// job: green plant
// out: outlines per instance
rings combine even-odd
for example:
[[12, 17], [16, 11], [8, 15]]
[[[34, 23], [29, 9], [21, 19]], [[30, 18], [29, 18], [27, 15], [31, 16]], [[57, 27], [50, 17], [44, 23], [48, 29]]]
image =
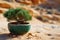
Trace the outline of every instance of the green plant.
[[32, 17], [29, 13], [29, 11], [22, 8], [17, 8], [15, 9], [10, 9], [6, 12], [4, 13], [4, 17], [6, 17], [10, 22], [10, 20], [14, 20], [18, 22], [24, 22], [28, 21], [32, 19]]

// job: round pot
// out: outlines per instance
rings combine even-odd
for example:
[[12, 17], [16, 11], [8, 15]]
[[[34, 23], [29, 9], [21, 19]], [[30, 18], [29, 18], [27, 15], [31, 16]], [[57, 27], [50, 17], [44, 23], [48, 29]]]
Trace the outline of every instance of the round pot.
[[10, 32], [10, 33], [14, 34], [19, 35], [27, 33], [30, 29], [30, 25], [28, 24], [16, 24], [8, 23], [8, 28]]

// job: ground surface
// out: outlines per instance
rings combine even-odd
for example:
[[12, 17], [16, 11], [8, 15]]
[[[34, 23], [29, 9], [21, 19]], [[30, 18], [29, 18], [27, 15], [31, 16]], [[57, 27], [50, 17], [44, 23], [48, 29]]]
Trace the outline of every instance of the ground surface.
[[51, 24], [47, 24], [43, 23], [38, 20], [34, 18], [33, 18], [31, 22], [30, 20], [31, 27], [30, 31], [26, 34], [22, 36], [17, 36], [19, 37], [13, 38], [8, 36], [9, 33], [7, 24], [9, 23], [5, 20], [7, 19], [3, 17], [1, 13], [0, 15], [0, 40], [60, 40], [60, 25]]

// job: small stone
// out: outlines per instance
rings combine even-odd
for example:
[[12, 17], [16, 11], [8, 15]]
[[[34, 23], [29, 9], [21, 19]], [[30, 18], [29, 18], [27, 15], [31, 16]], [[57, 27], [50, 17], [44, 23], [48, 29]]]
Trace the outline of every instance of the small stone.
[[47, 34], [49, 36], [53, 36], [51, 34]]
[[54, 29], [56, 27], [52, 26], [50, 26]]
[[32, 33], [28, 33], [27, 38], [27, 39], [31, 39], [33, 37]]
[[0, 9], [0, 13], [3, 13], [2, 9], [1, 11]]
[[36, 8], [35, 10], [40, 10], [40, 8]]
[[40, 33], [38, 30], [36, 33]]
[[28, 36], [31, 36], [29, 35], [33, 36], [32, 33], [28, 33]]
[[51, 39], [55, 39], [53, 36]]

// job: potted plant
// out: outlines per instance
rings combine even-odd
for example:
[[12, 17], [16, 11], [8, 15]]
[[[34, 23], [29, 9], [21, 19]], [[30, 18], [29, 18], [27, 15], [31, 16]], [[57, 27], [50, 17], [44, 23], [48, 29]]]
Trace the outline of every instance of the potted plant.
[[10, 9], [6, 12], [4, 13], [4, 17], [6, 17], [9, 23], [8, 24], [8, 28], [10, 32], [11, 33], [15, 35], [19, 35], [24, 34], [28, 32], [30, 28], [30, 25], [29, 25], [28, 21], [32, 19], [32, 17], [29, 13], [29, 11], [22, 8], [18, 8], [14, 9]]

